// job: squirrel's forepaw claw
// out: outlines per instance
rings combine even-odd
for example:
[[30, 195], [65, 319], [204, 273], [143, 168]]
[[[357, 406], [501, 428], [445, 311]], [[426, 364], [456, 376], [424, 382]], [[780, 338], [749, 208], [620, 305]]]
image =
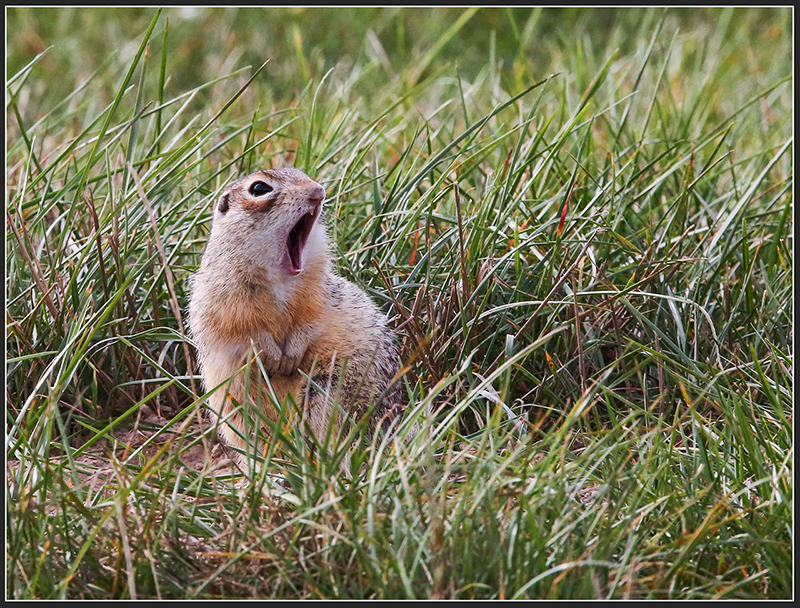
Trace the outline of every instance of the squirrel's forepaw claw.
[[278, 372], [283, 375], [290, 375], [296, 371], [299, 365], [300, 359], [297, 357], [284, 356], [280, 364]]
[[282, 360], [276, 359], [272, 360], [263, 361], [264, 369], [268, 375], [272, 375], [280, 373], [281, 361]]

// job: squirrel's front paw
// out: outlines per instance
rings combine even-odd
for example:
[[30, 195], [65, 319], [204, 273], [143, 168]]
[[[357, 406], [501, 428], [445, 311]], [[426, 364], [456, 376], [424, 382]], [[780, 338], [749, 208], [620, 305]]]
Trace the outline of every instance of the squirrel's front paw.
[[277, 373], [284, 375], [290, 375], [297, 371], [307, 348], [307, 343], [291, 340], [287, 340], [283, 350], [283, 355], [278, 368]]
[[259, 343], [260, 351], [260, 358], [266, 372], [270, 375], [283, 372], [280, 371], [283, 360], [283, 354], [282, 350], [275, 341], [271, 333], [264, 332], [260, 337]]
[[295, 329], [285, 340], [282, 348], [283, 356], [278, 373], [288, 375], [295, 373], [298, 369], [309, 346], [316, 338], [319, 332], [318, 328], [312, 325], [307, 325]]

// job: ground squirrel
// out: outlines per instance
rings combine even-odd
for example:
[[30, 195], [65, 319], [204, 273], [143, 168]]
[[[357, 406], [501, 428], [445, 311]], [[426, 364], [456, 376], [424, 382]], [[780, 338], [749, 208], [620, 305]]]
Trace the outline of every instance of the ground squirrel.
[[[249, 354], [257, 350], [279, 402], [283, 404], [290, 395], [306, 416], [315, 435], [323, 440], [332, 411], [332, 397], [340, 386], [339, 404], [358, 420], [377, 400], [369, 421], [371, 430], [396, 416], [402, 410], [400, 382], [389, 385], [398, 371], [398, 351], [393, 333], [380, 310], [362, 290], [335, 273], [329, 259], [327, 231], [321, 215], [325, 189], [297, 168], [261, 170], [233, 183], [222, 194], [214, 208], [211, 230], [198, 272], [192, 277], [189, 315], [206, 391], [232, 378], [228, 384], [210, 396], [209, 406], [227, 420], [219, 429], [225, 442], [242, 450], [246, 444], [232, 426], [244, 434], [242, 410], [234, 411], [237, 403], [245, 406], [245, 373], [233, 374], [245, 365]], [[266, 416], [275, 421], [278, 414], [256, 363], [249, 372], [249, 404], [259, 403]]]

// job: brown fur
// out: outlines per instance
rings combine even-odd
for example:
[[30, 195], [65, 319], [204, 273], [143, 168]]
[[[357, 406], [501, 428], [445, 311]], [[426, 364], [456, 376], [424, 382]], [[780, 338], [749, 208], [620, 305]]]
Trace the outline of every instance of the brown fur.
[[[199, 360], [206, 390], [227, 383], [210, 397], [209, 406], [228, 422], [220, 426], [221, 435], [231, 445], [243, 449], [246, 443], [232, 430], [231, 425], [244, 432], [244, 421], [233, 400], [247, 407], [259, 402], [264, 413], [272, 420], [278, 420], [277, 407], [285, 407], [288, 397], [303, 408], [303, 412], [318, 438], [324, 435], [332, 410], [330, 395], [307, 383], [303, 373], [311, 375], [318, 386], [328, 387], [331, 395], [341, 381], [342, 389], [340, 404], [356, 419], [384, 392], [370, 419], [373, 429], [401, 409], [399, 384], [387, 389], [398, 370], [398, 356], [393, 332], [387, 327], [384, 316], [362, 290], [334, 273], [329, 262], [326, 230], [319, 213], [324, 190], [298, 169], [262, 170], [233, 183], [223, 194], [215, 208], [211, 233], [200, 267], [192, 281], [190, 325], [198, 347]], [[296, 276], [286, 270], [289, 232], [308, 214], [315, 218], [302, 253], [302, 269]], [[249, 368], [249, 393], [245, 399], [246, 373], [238, 373], [255, 347], [280, 404], [273, 405], [257, 364]], [[259, 180], [273, 189], [267, 195], [255, 196], [251, 191]]]

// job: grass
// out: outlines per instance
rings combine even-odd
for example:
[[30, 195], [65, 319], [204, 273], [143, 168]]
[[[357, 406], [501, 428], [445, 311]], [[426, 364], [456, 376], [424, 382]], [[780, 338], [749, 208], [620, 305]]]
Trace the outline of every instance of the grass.
[[[793, 596], [793, 215], [791, 13], [789, 9], [592, 10], [588, 9], [276, 9], [264, 10], [38, 9], [8, 8], [6, 221], [7, 379], [6, 595], [10, 598], [789, 598]], [[338, 271], [364, 288], [387, 313], [401, 340], [409, 405], [399, 435], [417, 423], [421, 430], [412, 440], [370, 444], [359, 433], [317, 442], [287, 418], [276, 425], [263, 465], [247, 484], [201, 415], [205, 404], [184, 325], [188, 278], [200, 263], [213, 202], [228, 182], [253, 168], [285, 162], [301, 168], [327, 188], [327, 214]], [[340, 473], [343, 458], [351, 460], [352, 479]]]

